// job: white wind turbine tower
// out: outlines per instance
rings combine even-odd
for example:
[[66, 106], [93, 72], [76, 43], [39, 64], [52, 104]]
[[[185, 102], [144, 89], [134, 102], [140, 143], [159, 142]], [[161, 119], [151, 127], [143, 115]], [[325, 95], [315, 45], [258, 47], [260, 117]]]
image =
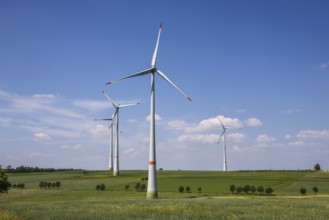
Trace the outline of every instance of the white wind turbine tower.
[[112, 171], [113, 169], [113, 117], [110, 119], [95, 119], [95, 121], [111, 121], [111, 123], [109, 127], [110, 131], [110, 148], [109, 163], [109, 170]]
[[141, 103], [128, 104], [122, 105], [118, 104], [118, 105], [114, 103], [110, 97], [103, 91], [103, 93], [105, 96], [110, 102], [114, 107], [116, 109], [112, 117], [113, 120], [115, 117], [116, 125], [116, 142], [115, 153], [113, 171], [113, 176], [118, 176], [120, 175], [119, 170], [119, 133], [120, 135], [119, 128], [119, 109], [125, 107], [132, 106], [140, 104]]
[[226, 146], [226, 129], [241, 129], [239, 128], [233, 128], [225, 126], [224, 125], [217, 114], [216, 115], [221, 125], [223, 130], [217, 143], [218, 145], [220, 141], [223, 137], [223, 171], [227, 171], [227, 163]]
[[149, 161], [148, 181], [147, 196], [148, 199], [154, 199], [158, 198], [158, 194], [156, 178], [156, 152], [155, 129], [155, 75], [156, 73], [160, 76], [177, 90], [184, 96], [189, 100], [192, 101], [190, 97], [188, 96], [181, 90], [162, 72], [156, 68], [156, 62], [159, 43], [162, 28], [162, 24], [160, 24], [157, 40], [154, 53], [152, 59], [151, 63], [151, 67], [147, 69], [125, 77], [116, 80], [106, 84], [111, 84], [118, 81], [130, 78], [144, 75], [149, 74], [151, 75], [151, 90], [150, 113], [150, 138]]

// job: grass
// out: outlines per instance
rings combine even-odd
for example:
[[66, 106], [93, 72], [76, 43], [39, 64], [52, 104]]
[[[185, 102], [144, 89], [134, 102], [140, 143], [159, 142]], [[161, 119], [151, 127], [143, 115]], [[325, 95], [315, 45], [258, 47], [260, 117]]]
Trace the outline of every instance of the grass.
[[[146, 192], [138, 192], [134, 191], [134, 185], [147, 175], [147, 171], [122, 171], [120, 177], [113, 177], [108, 171], [95, 171], [83, 176], [82, 172], [69, 171], [67, 172], [18, 174], [9, 174], [9, 181], [13, 183], [24, 182], [27, 189], [11, 189], [8, 194], [1, 194], [0, 199], [0, 219], [329, 219], [329, 172], [221, 172], [199, 171], [158, 171], [159, 200], [146, 200]], [[274, 189], [275, 196], [233, 194], [228, 190], [231, 184], [238, 186], [251, 185], [269, 187]], [[38, 187], [40, 181], [60, 181], [62, 185], [61, 189], [42, 189]], [[178, 193], [179, 185], [191, 187], [192, 193]], [[106, 185], [106, 191], [96, 191], [95, 186], [102, 183]], [[307, 188], [307, 196], [301, 196], [298, 192], [301, 187]], [[319, 188], [319, 194], [314, 195], [312, 191], [313, 185]], [[130, 185], [129, 191], [125, 191], [124, 185]], [[197, 192], [197, 187], [202, 187], [202, 193]]]

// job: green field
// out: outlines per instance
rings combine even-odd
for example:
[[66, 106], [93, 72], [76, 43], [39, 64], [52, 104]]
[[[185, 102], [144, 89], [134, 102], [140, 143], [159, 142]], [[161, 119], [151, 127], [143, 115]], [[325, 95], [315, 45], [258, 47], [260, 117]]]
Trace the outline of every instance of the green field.
[[[18, 174], [8, 174], [9, 180], [12, 184], [17, 183], [25, 183], [25, 189], [11, 189], [8, 194], [0, 194], [0, 219], [329, 219], [329, 172], [303, 172], [293, 171], [285, 172], [281, 171], [263, 172], [226, 172], [204, 171], [158, 171], [158, 180], [159, 200], [146, 200], [146, 192], [136, 192], [134, 187], [137, 182], [143, 183], [142, 178], [147, 177], [147, 171], [122, 171], [120, 177], [113, 177], [109, 171], [91, 171], [85, 176], [82, 171], [68, 171], [66, 172]], [[273, 195], [269, 196], [250, 193], [233, 194], [228, 190], [231, 184], [238, 186], [250, 185], [268, 187], [274, 189]], [[43, 189], [39, 188], [40, 181], [54, 182], [61, 181], [61, 188]], [[178, 193], [178, 186], [190, 186], [191, 192]], [[104, 191], [96, 191], [96, 185], [104, 183], [106, 187]], [[307, 189], [306, 195], [300, 195], [299, 190], [302, 186]], [[318, 187], [319, 191], [315, 196], [312, 190], [313, 186]], [[129, 191], [125, 190], [125, 185], [130, 185]], [[198, 192], [200, 186], [202, 191]]]

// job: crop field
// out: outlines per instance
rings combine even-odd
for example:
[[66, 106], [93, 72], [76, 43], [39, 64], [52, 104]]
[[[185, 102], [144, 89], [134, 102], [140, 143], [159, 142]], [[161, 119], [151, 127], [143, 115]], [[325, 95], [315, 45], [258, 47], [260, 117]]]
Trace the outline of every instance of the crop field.
[[[233, 172], [199, 171], [158, 171], [158, 180], [159, 200], [146, 200], [146, 191], [137, 192], [135, 188], [136, 183], [147, 184], [147, 181], [143, 180], [147, 175], [147, 171], [121, 171], [121, 176], [115, 177], [108, 171], [90, 171], [86, 174], [81, 171], [73, 171], [45, 173], [8, 174], [9, 180], [12, 184], [25, 183], [24, 189], [13, 188], [6, 194], [0, 194], [0, 219], [105, 219], [329, 219], [329, 172], [282, 171], [262, 172]], [[245, 185], [270, 187], [275, 191], [270, 195], [249, 192], [231, 193], [229, 188], [233, 183], [236, 187]], [[40, 188], [38, 184], [42, 181], [53, 182], [60, 181], [61, 185], [59, 188]], [[190, 186], [191, 192], [179, 192], [179, 186]], [[105, 184], [105, 190], [96, 190], [96, 185]], [[303, 186], [307, 191], [305, 195], [301, 195], [299, 191]], [[316, 195], [312, 190], [315, 185], [319, 190]], [[124, 187], [129, 186], [128, 190]]]

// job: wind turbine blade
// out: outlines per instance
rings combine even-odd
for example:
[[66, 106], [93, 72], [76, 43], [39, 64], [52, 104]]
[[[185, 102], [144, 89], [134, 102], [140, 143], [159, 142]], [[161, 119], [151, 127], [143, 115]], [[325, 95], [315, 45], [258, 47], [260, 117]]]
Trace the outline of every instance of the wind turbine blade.
[[114, 107], [115, 108], [119, 107], [113, 102], [113, 101], [107, 94], [104, 90], [103, 92], [104, 96], [107, 98]]
[[117, 110], [113, 113], [112, 118], [113, 122], [115, 118], [115, 116], [116, 116], [118, 112], [118, 108], [115, 109]]
[[225, 132], [225, 131], [224, 129], [217, 143], [218, 145], [223, 136]]
[[125, 77], [123, 77], [119, 79], [106, 83], [106, 85], [109, 85], [117, 82], [122, 80], [134, 77], [145, 75], [152, 72], [153, 69], [154, 71], [154, 68], [150, 68], [145, 70], [129, 75]]
[[166, 81], [170, 84], [178, 91], [190, 101], [192, 101], [192, 99], [185, 93], [174, 84], [164, 73], [157, 69], [156, 72]]
[[225, 131], [226, 127], [224, 127], [224, 126], [218, 115], [215, 113], [215, 114], [220, 122], [221, 125], [224, 131]]
[[112, 119], [93, 119], [96, 121], [112, 121]]
[[152, 58], [151, 66], [154, 67], [155, 67], [156, 63], [158, 49], [161, 33], [162, 28], [162, 24], [161, 22], [160, 26], [157, 39], [155, 50]]
[[129, 104], [119, 105], [119, 108], [131, 106], [138, 105], [141, 103], [135, 103], [133, 104]]

